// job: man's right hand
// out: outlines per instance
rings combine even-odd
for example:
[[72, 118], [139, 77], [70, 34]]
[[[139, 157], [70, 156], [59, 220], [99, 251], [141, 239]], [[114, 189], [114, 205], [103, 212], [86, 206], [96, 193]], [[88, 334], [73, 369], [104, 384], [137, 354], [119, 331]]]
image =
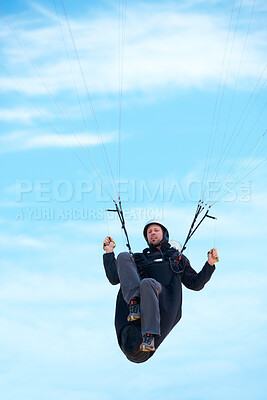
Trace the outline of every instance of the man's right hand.
[[111, 238], [113, 237], [107, 236], [104, 241], [103, 244], [103, 248], [106, 252], [107, 253], [112, 253], [115, 246], [116, 246], [115, 241]]

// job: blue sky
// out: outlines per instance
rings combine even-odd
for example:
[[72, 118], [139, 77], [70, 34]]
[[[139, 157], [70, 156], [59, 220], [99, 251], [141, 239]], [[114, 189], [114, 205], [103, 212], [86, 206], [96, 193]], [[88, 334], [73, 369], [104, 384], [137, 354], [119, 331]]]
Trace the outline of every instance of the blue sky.
[[[266, 123], [266, 5], [264, 1], [148, 1], [128, 2], [124, 10], [123, 1], [50, 1], [0, 1], [0, 152], [1, 156], [0, 241], [0, 393], [4, 400], [67, 400], [161, 398], [189, 400], [265, 399], [267, 395], [265, 379], [267, 371], [266, 220]], [[107, 234], [112, 235], [117, 243], [116, 254], [125, 250], [125, 242], [117, 216], [103, 211], [113, 206], [112, 198], [116, 199], [119, 187], [130, 240], [134, 252], [146, 247], [141, 232], [146, 221], [154, 217], [163, 219], [173, 238], [183, 243], [202, 192], [206, 201], [217, 201], [210, 212], [219, 219], [205, 221], [189, 244], [185, 252], [195, 270], [200, 270], [211, 247], [218, 247], [221, 259], [211, 280], [202, 292], [196, 293], [184, 289], [183, 318], [152, 358], [142, 366], [129, 363], [118, 348], [113, 323], [117, 287], [112, 287], [106, 279], [102, 264], [102, 241]], [[64, 3], [69, 25], [63, 10]]]

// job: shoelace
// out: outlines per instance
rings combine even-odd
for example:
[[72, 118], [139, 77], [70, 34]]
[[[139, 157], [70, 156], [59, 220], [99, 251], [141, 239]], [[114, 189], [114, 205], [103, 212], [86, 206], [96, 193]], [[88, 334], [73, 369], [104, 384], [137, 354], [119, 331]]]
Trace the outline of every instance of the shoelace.
[[139, 305], [137, 304], [133, 304], [135, 305], [130, 305], [130, 313], [136, 313], [136, 315], [139, 311]]
[[144, 338], [144, 343], [149, 344], [147, 345], [151, 345], [151, 344], [153, 340], [153, 336], [147, 336], [147, 334]]

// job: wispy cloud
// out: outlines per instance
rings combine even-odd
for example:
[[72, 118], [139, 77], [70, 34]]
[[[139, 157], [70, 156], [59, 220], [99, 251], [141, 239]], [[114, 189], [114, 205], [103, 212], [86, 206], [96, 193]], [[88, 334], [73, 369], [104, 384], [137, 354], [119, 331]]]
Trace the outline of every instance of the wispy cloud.
[[[198, 15], [188, 11], [184, 14], [175, 8], [149, 7], [141, 6], [137, 8], [129, 7], [127, 11], [124, 68], [124, 91], [140, 90], [144, 91], [164, 85], [173, 85], [177, 87], [201, 87], [207, 84], [217, 82], [224, 52], [229, 21], [220, 15], [212, 16], [203, 13]], [[86, 20], [70, 18], [70, 23], [78, 52], [90, 91], [98, 93], [118, 91], [118, 71], [118, 30], [117, 19], [112, 15], [107, 14], [103, 16], [87, 16]], [[37, 18], [44, 17], [42, 26], [38, 28], [27, 19], [24, 25], [23, 14], [14, 24], [33, 60], [39, 65], [38, 70], [53, 93], [73, 88], [71, 72], [66, 57], [55, 13], [38, 8]], [[244, 57], [243, 67], [239, 72], [239, 62], [242, 55], [246, 32], [241, 30], [236, 33], [229, 31], [229, 43], [234, 40], [234, 50], [231, 55], [227, 54], [226, 62], [229, 63], [227, 85], [234, 85], [237, 74], [244, 79], [259, 76], [266, 61], [263, 37], [264, 33], [259, 29], [250, 33]], [[27, 93], [45, 93], [44, 86], [34, 71], [33, 65], [28, 60], [24, 50], [16, 41], [11, 31], [7, 37], [5, 25], [5, 48], [4, 55], [7, 63], [12, 71], [18, 61], [25, 71], [24, 75], [15, 71], [16, 78]], [[64, 17], [59, 17], [63, 27], [65, 38], [70, 54], [70, 64], [75, 76], [78, 89], [84, 92], [84, 85]], [[2, 75], [1, 82], [1, 90], [12, 90], [13, 83]]]
[[[72, 135], [58, 135], [54, 134], [52, 135], [45, 135], [29, 138], [28, 142], [25, 147], [29, 149], [37, 148], [52, 147], [64, 147], [69, 146], [73, 147], [88, 146], [94, 146], [102, 144], [99, 137], [95, 136], [82, 134]], [[102, 136], [104, 143], [108, 143], [114, 140], [114, 135], [110, 134], [111, 135], [105, 134], [107, 135]]]
[[9, 276], [7, 281], [1, 281], [0, 299], [7, 301], [32, 302], [32, 303], [41, 302], [67, 301], [76, 302], [80, 302], [92, 300], [96, 301], [102, 298], [102, 294], [106, 286], [106, 281], [84, 282], [79, 279], [74, 280], [72, 276], [70, 279], [57, 276], [48, 276], [39, 274], [19, 273], [15, 276]]
[[43, 241], [30, 236], [22, 235], [13, 236], [7, 235], [2, 235], [4, 234], [0, 235], [0, 245], [6, 247], [4, 248], [8, 248], [11, 247], [12, 249], [17, 248], [31, 248], [40, 249], [44, 247], [45, 247], [45, 243]]
[[115, 135], [112, 133], [102, 134], [101, 137], [91, 134], [85, 135], [87, 134], [53, 134], [31, 133], [22, 131], [20, 132], [15, 132], [5, 135], [0, 136], [0, 153], [38, 149], [47, 148], [62, 148], [67, 147], [76, 148], [99, 146], [103, 144], [112, 143], [115, 139]]
[[[22, 108], [10, 109], [6, 108], [7, 109], [0, 109], [0, 121], [9, 122], [20, 122], [30, 124], [34, 118], [35, 119], [36, 117], [40, 118], [40, 114], [37, 110]], [[44, 110], [41, 110], [42, 114], [44, 115], [46, 114]]]

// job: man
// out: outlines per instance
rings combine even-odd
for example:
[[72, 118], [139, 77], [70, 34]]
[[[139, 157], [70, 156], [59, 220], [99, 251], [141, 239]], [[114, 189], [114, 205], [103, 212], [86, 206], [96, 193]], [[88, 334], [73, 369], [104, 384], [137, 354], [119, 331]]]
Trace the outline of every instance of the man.
[[211, 277], [215, 269], [214, 265], [219, 259], [217, 249], [212, 249], [208, 254], [208, 260], [198, 274], [192, 267], [188, 259], [176, 249], [169, 244], [169, 234], [167, 229], [160, 221], [152, 220], [145, 225], [143, 233], [149, 247], [144, 249], [142, 253], [131, 254], [127, 252], [120, 253], [116, 259], [113, 251], [115, 243], [111, 237], [107, 236], [103, 244], [105, 252], [103, 258], [105, 271], [110, 283], [114, 285], [120, 283], [120, 289], [118, 293], [116, 306], [115, 325], [119, 345], [128, 359], [133, 362], [140, 363], [145, 361], [152, 356], [160, 344], [181, 318], [182, 294], [182, 283], [188, 288], [194, 290], [201, 290]]

